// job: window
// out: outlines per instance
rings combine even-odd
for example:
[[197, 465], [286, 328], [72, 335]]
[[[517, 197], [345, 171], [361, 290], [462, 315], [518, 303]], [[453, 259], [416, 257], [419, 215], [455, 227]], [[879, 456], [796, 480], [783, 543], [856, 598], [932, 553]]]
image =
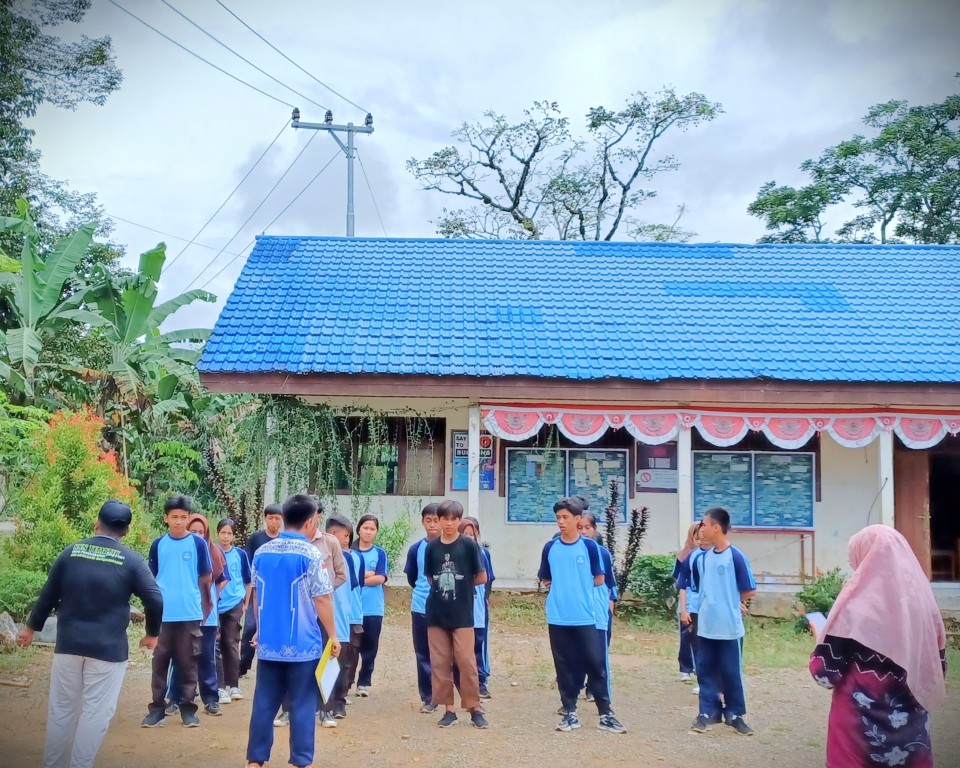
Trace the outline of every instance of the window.
[[338, 493], [349, 493], [354, 483], [356, 492], [363, 495], [386, 495], [439, 496], [444, 494], [446, 425], [444, 419], [416, 417], [374, 417], [351, 417], [343, 421], [344, 469], [338, 480]]
[[743, 451], [695, 451], [693, 456], [694, 508], [697, 515], [714, 506], [724, 507], [730, 513], [732, 526], [743, 528], [787, 528], [808, 529], [814, 526], [813, 516], [815, 492], [815, 454], [811, 452], [781, 451], [777, 452]]

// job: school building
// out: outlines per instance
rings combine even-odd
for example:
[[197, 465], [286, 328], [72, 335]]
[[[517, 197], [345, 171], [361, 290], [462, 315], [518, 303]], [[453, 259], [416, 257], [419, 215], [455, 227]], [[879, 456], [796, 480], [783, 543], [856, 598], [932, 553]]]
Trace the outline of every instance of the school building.
[[[207, 344], [200, 367], [202, 382], [213, 391], [286, 394], [360, 413], [373, 409], [394, 423], [391, 451], [359, 452], [353, 469], [375, 479], [373, 508], [387, 519], [434, 499], [457, 498], [478, 519], [495, 560], [498, 586], [533, 587], [542, 545], [554, 532], [552, 502], [562, 495], [583, 494], [598, 513], [608, 506], [612, 481], [620, 495], [619, 517], [642, 505], [652, 513], [643, 553], [669, 553], [680, 547], [689, 525], [711, 506], [724, 505], [733, 515], [735, 543], [750, 557], [762, 590], [789, 590], [806, 574], [847, 564], [847, 540], [870, 522], [894, 525], [908, 538], [945, 608], [960, 610], [960, 246], [746, 245], [292, 237], [264, 236], [258, 240]], [[429, 444], [410, 439], [411, 413], [431, 432]]]

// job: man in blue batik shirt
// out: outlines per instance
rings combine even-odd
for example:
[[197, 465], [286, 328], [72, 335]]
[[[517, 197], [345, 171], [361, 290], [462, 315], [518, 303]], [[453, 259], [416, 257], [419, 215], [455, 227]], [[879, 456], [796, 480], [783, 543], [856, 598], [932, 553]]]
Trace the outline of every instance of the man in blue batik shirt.
[[753, 730], [743, 721], [746, 710], [743, 681], [742, 644], [745, 631], [742, 614], [746, 610], [745, 602], [755, 594], [756, 585], [746, 556], [729, 542], [730, 516], [724, 508], [714, 507], [705, 511], [700, 533], [702, 544], [710, 547], [693, 561], [693, 581], [698, 584], [699, 606], [697, 629], [698, 638], [696, 659], [698, 680], [700, 687], [700, 712], [690, 730], [704, 733], [710, 725], [725, 722], [742, 735], [753, 735]]
[[324, 649], [320, 623], [330, 639], [333, 657], [339, 655], [340, 647], [336, 632], [332, 596], [333, 588], [319, 551], [312, 544], [319, 522], [317, 501], [310, 495], [294, 495], [283, 503], [284, 531], [258, 549], [252, 564], [253, 595], [258, 629], [252, 640], [259, 658], [247, 750], [247, 766], [263, 766], [269, 759], [273, 744], [274, 718], [284, 699], [289, 703], [290, 737], [290, 763], [294, 766], [308, 766], [313, 763], [315, 740], [314, 720], [319, 693], [315, 673]]

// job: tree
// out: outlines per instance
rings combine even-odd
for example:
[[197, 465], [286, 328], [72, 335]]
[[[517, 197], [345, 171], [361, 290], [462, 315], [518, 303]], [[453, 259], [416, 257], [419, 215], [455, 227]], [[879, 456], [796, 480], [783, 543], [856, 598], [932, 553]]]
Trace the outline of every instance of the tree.
[[65, 42], [47, 31], [66, 22], [79, 23], [91, 5], [91, 0], [0, 0], [0, 95], [0, 174], [8, 204], [27, 191], [23, 187], [26, 169], [36, 165], [39, 158], [30, 148], [33, 131], [25, 127], [24, 120], [33, 117], [41, 104], [47, 103], [73, 110], [83, 101], [102, 105], [108, 95], [119, 87], [122, 76], [116, 65], [109, 36], [95, 39], [82, 36], [78, 42]]
[[178, 346], [184, 343], [201, 344], [209, 335], [209, 329], [195, 329], [161, 332], [160, 326], [179, 309], [197, 300], [213, 302], [216, 296], [201, 290], [189, 291], [157, 305], [158, 285], [167, 247], [162, 242], [155, 248], [141, 254], [138, 273], [132, 275], [116, 276], [103, 271], [100, 282], [86, 293], [86, 299], [95, 305], [103, 320], [102, 334], [110, 348], [110, 359], [105, 370], [99, 372], [104, 384], [104, 397], [137, 400], [140, 407], [147, 406], [143, 400], [146, 379], [157, 372], [175, 377], [169, 381], [193, 377], [200, 354], [200, 349]]
[[[102, 105], [108, 96], [120, 86], [122, 76], [116, 65], [109, 36], [93, 39], [83, 36], [77, 42], [65, 42], [50, 32], [59, 26], [80, 23], [91, 5], [90, 0], [0, 0], [0, 215], [13, 216], [17, 215], [17, 199], [24, 198], [30, 202], [33, 220], [38, 234], [36, 249], [43, 256], [49, 251], [53, 242], [89, 221], [100, 221], [96, 235], [105, 239], [113, 228], [93, 194], [81, 194], [40, 171], [41, 153], [30, 145], [35, 132], [27, 128], [25, 121], [34, 116], [41, 105], [48, 104], [70, 110], [85, 102]], [[123, 250], [109, 243], [92, 243], [79, 274], [89, 273], [95, 264], [115, 266]], [[19, 253], [23, 245], [21, 233], [7, 229], [0, 232], [0, 248], [10, 254]], [[13, 325], [12, 310], [0, 296], [0, 331]]]
[[33, 395], [33, 382], [45, 340], [67, 325], [78, 323], [98, 325], [103, 321], [99, 315], [84, 308], [82, 291], [65, 292], [92, 239], [96, 224], [90, 223], [59, 239], [44, 260], [36, 250], [39, 237], [25, 200], [20, 199], [18, 216], [0, 218], [0, 231], [14, 231], [23, 238], [19, 271], [0, 274], [0, 290], [12, 314], [12, 324], [5, 330], [0, 330], [0, 376], [16, 389], [27, 395]]
[[[677, 158], [657, 152], [667, 133], [687, 130], [720, 115], [723, 108], [697, 92], [678, 96], [671, 87], [651, 95], [639, 92], [631, 96], [621, 110], [592, 107], [586, 115], [586, 138], [577, 138], [570, 132], [569, 123], [555, 102], [535, 102], [520, 122], [511, 123], [505, 116], [489, 110], [480, 121], [463, 123], [452, 135], [458, 144], [444, 147], [423, 160], [409, 159], [407, 167], [425, 189], [466, 199], [471, 207], [456, 209], [444, 208], [437, 224], [438, 234], [445, 237], [504, 237], [530, 239], [612, 240], [623, 227], [638, 224], [631, 217], [642, 203], [657, 194], [654, 189], [643, 186], [658, 174], [679, 168]], [[673, 228], [663, 228], [661, 235]]]
[[825, 233], [827, 216], [837, 203], [851, 204], [860, 212], [835, 229], [835, 238], [842, 242], [869, 242], [960, 243], [960, 95], [955, 94], [936, 104], [911, 107], [901, 99], [872, 106], [863, 120], [872, 135], [857, 135], [825, 150], [818, 159], [805, 161], [800, 167], [812, 180], [804, 187], [778, 186], [772, 181], [762, 186], [756, 200], [748, 208], [749, 213], [763, 219], [769, 232], [760, 242], [822, 242], [830, 239]]

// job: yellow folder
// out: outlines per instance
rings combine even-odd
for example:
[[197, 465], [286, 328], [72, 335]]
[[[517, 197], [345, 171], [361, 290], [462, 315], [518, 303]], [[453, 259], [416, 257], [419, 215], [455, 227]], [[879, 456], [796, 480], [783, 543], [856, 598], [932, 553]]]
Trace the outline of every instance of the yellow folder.
[[316, 669], [316, 677], [322, 699], [325, 704], [328, 701], [340, 672], [340, 665], [337, 659], [331, 655], [332, 649], [332, 642], [328, 641]]

